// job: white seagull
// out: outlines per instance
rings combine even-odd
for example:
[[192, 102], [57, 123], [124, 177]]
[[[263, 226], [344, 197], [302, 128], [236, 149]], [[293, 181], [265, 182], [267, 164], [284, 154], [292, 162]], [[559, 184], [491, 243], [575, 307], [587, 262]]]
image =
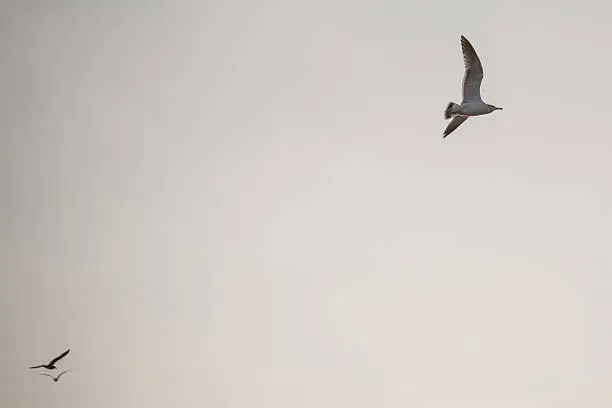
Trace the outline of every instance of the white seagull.
[[444, 113], [445, 120], [453, 118], [446, 128], [443, 134], [444, 139], [470, 117], [488, 114], [496, 110], [503, 110], [503, 108], [484, 103], [481, 98], [480, 92], [480, 88], [483, 77], [483, 69], [479, 58], [470, 42], [462, 35], [461, 40], [465, 69], [463, 81], [463, 100], [461, 105], [451, 102], [449, 102]]

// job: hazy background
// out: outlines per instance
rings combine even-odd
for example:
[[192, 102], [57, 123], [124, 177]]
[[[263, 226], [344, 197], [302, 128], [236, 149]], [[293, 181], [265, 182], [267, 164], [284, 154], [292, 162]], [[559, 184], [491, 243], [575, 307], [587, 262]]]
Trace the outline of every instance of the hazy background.
[[[8, 408], [179, 408], [409, 407], [522, 408], [609, 407], [612, 403], [612, 167], [609, 123], [612, 73], [610, 9], [604, 2], [513, 2], [374, 0], [244, 1], [16, 1], [3, 1], [0, 10], [0, 194], [0, 406]], [[443, 111], [448, 101], [459, 102], [463, 67], [459, 38], [462, 33], [472, 42], [484, 64], [483, 98], [505, 110], [468, 121], [443, 141]], [[74, 369], [56, 384], [26, 368], [47, 361], [67, 348], [73, 351], [58, 367]]]

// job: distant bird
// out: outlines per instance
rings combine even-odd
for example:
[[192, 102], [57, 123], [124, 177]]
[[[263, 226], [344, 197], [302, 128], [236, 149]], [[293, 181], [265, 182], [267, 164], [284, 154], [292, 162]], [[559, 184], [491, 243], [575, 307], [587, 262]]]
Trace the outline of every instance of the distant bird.
[[56, 377], [53, 376], [53, 375], [45, 373], [39, 373], [37, 374], [42, 375], [47, 376], [52, 378], [54, 382], [58, 382], [62, 375], [70, 371], [71, 370], [66, 370], [62, 372]]
[[445, 120], [453, 118], [443, 133], [443, 138], [445, 138], [470, 117], [488, 114], [496, 110], [504, 110], [502, 108], [487, 104], [482, 101], [480, 93], [480, 88], [483, 77], [483, 69], [479, 58], [470, 42], [462, 35], [461, 40], [465, 70], [463, 81], [463, 100], [461, 105], [451, 102], [449, 102], [444, 113]]
[[56, 369], [55, 363], [66, 356], [70, 351], [70, 348], [63, 353], [57, 357], [52, 360], [47, 364], [29, 367], [30, 369], [41, 368], [45, 368], [51, 370]]

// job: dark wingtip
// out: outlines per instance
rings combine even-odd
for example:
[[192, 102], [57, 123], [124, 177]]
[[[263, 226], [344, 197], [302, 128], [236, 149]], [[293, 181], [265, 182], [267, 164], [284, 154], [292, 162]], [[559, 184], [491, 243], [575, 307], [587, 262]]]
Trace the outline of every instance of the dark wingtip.
[[461, 44], [464, 46], [470, 46], [471, 48], [471, 44], [470, 42], [466, 37], [462, 35], [461, 38]]

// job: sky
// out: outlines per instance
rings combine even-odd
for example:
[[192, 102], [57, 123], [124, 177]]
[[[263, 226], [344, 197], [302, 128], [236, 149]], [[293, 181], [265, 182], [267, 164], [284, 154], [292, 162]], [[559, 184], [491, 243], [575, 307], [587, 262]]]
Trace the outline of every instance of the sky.
[[[0, 358], [0, 406], [14, 408], [197, 408], [403, 407], [426, 408], [608, 408], [612, 403], [612, 251], [612, 141], [608, 127], [612, 79], [610, 8], [605, 2], [517, 1], [512, 2], [379, 0], [243, 1], [129, 0], [6, 0], [0, 6]], [[462, 60], [459, 35], [469, 38], [484, 65], [483, 100], [505, 110], [469, 120], [443, 140], [443, 113], [448, 101], [461, 102]], [[27, 368], [47, 361], [69, 347], [72, 351], [55, 370], [72, 369], [57, 384]]]

